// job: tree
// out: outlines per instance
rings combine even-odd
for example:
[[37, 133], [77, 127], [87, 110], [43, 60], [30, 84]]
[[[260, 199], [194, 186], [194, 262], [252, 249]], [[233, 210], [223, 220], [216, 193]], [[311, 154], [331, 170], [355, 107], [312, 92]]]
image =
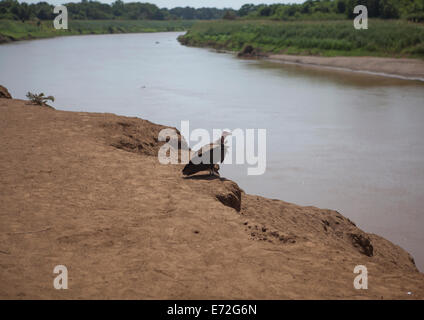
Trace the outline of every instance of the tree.
[[337, 10], [338, 11], [336, 12], [341, 14], [346, 12], [346, 4], [345, 0], [338, 0], [336, 6]]
[[238, 15], [241, 17], [246, 16], [255, 11], [256, 7], [254, 4], [244, 4], [238, 11]]
[[270, 7], [265, 5], [260, 9], [259, 13], [261, 17], [262, 16], [270, 16], [272, 12]]
[[397, 7], [395, 5], [392, 0], [381, 0], [380, 2], [380, 6], [381, 18], [386, 19], [395, 19], [399, 18], [399, 11]]
[[230, 10], [227, 10], [224, 15], [223, 18], [223, 19], [228, 20], [235, 20], [237, 17], [234, 11]]

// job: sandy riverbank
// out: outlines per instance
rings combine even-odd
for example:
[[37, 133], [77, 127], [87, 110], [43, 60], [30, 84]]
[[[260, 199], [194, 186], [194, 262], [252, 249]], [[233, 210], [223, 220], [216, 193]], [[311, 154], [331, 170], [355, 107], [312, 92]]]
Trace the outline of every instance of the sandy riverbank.
[[373, 57], [329, 57], [307, 56], [285, 55], [278, 54], [266, 56], [271, 61], [286, 63], [291, 63], [321, 67], [335, 68], [359, 72], [365, 72], [395, 77], [411, 79], [424, 81], [424, 61], [416, 59], [404, 59]]
[[[85, 298], [182, 299], [299, 299], [303, 298], [358, 299], [424, 299], [424, 274], [418, 272], [410, 255], [404, 250], [379, 236], [365, 233], [337, 211], [302, 206], [246, 194], [232, 181], [199, 176], [185, 180], [181, 174], [182, 165], [159, 165], [156, 155], [159, 146], [157, 135], [163, 127], [142, 119], [95, 113], [67, 112], [31, 105], [26, 101], [0, 98], [0, 241], [0, 299], [52, 298], [69, 299]], [[67, 266], [69, 274], [69, 290], [53, 289], [53, 268], [60, 264]], [[355, 265], [366, 265], [369, 273], [369, 290], [356, 290], [353, 286]]]

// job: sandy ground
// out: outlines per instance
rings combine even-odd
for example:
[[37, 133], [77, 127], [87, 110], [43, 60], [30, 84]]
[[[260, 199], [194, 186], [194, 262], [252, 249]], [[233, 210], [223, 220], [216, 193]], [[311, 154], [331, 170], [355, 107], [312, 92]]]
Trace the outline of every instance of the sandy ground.
[[[162, 127], [140, 119], [104, 114], [65, 112], [31, 105], [22, 100], [0, 99], [0, 299], [116, 299], [325, 299], [424, 299], [424, 274], [418, 272], [409, 253], [379, 236], [365, 233], [336, 211], [305, 207], [246, 194], [232, 181], [200, 175], [190, 179], [182, 178], [182, 165], [160, 165], [156, 156], [159, 146], [156, 137]], [[69, 273], [69, 290], [53, 289], [53, 270], [56, 265], [66, 265]], [[357, 290], [353, 288], [354, 267], [361, 264], [367, 266], [369, 275], [368, 290]]]
[[416, 59], [400, 59], [392, 58], [370, 57], [328, 57], [306, 56], [301, 56], [277, 54], [278, 55], [269, 55], [267, 59], [278, 62], [317, 66], [324, 67], [340, 68], [350, 70], [364, 72], [368, 72], [399, 77], [404, 77], [410, 79], [415, 79], [424, 80], [424, 61]]

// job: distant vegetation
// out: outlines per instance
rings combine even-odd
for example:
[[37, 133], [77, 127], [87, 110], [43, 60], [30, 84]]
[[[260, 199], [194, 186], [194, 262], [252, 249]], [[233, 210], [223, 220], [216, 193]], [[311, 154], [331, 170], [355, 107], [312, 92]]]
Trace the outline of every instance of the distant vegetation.
[[[256, 54], [265, 53], [279, 53], [334, 56], [338, 55], [353, 56], [363, 55], [380, 56], [406, 56], [424, 58], [424, 25], [419, 22], [424, 22], [424, 0], [308, 0], [301, 4], [282, 4], [262, 5], [244, 4], [235, 14], [228, 12], [223, 18], [227, 21], [203, 22], [196, 23], [187, 34], [178, 39], [184, 44], [196, 46], [205, 46], [236, 51], [243, 51], [247, 48]], [[357, 31], [353, 27], [352, 21], [354, 17], [353, 10], [356, 5], [363, 5], [367, 7], [370, 20], [368, 30]]]
[[[136, 2], [128, 3], [118, 0], [110, 4], [93, 1], [82, 0], [82, 2], [74, 3], [64, 3], [68, 10], [68, 16], [70, 20], [109, 20], [113, 19], [122, 20], [201, 20], [219, 19], [228, 11], [232, 9], [202, 8], [197, 9], [189, 7], [177, 7], [172, 9], [158, 8], [155, 4]], [[8, 19], [25, 21], [37, 19], [40, 20], [53, 20], [55, 16], [53, 13], [54, 6], [45, 2], [41, 2], [34, 4], [28, 4], [24, 2], [19, 3], [17, 0], [0, 0], [0, 19]]]
[[288, 4], [258, 5], [247, 4], [242, 6], [237, 12], [238, 16], [247, 19], [265, 19], [282, 20], [286, 21], [291, 20], [328, 20], [353, 18], [353, 10], [356, 5], [365, 5], [368, 9], [369, 18], [395, 19], [402, 18], [408, 19], [415, 22], [424, 21], [424, 0], [308, 0], [301, 4]]
[[119, 33], [150, 32], [183, 31], [191, 27], [197, 19], [218, 19], [223, 17], [227, 10], [212, 8], [203, 8], [199, 9], [189, 8], [160, 9], [155, 5], [147, 3], [124, 3], [118, 0], [110, 5], [94, 1], [84, 1], [77, 3], [66, 3], [69, 21], [67, 30], [55, 30], [52, 22], [55, 16], [53, 12], [54, 7], [46, 2], [40, 2], [36, 4], [29, 4], [12, 0], [0, 0], [0, 43], [8, 42], [12, 40], [19, 40], [52, 37], [66, 35]]
[[[229, 9], [178, 7], [172, 9], [160, 8], [153, 4], [137, 2], [125, 3], [119, 0], [109, 4], [93, 1], [84, 0], [77, 3], [66, 3], [70, 20], [109, 20], [113, 19], [124, 20], [208, 20], [225, 18], [230, 19], [242, 18], [247, 19], [264, 19], [283, 20], [314, 19], [318, 20], [329, 19], [341, 19], [352, 18], [354, 7], [359, 4], [367, 6], [370, 18], [396, 19], [405, 18], [414, 21], [424, 21], [424, 0], [308, 0], [301, 4], [282, 4], [262, 5], [245, 4], [238, 10]], [[54, 19], [53, 6], [44, 1], [34, 4], [20, 3], [16, 0], [1, 0], [0, 5], [0, 19], [8, 19], [25, 21], [34, 19], [43, 20], [50, 20]]]
[[54, 29], [52, 21], [26, 21], [26, 22], [10, 20], [0, 20], [0, 42], [7, 42], [11, 40], [19, 40], [41, 38], [45, 38], [57, 36], [71, 35], [90, 34], [128, 33], [145, 32], [155, 32], [178, 31], [186, 30], [192, 26], [195, 21], [193, 20], [162, 21], [146, 20], [82, 20], [69, 20], [68, 30], [59, 29], [59, 30]]
[[424, 58], [424, 25], [410, 23], [400, 20], [391, 20], [371, 19], [369, 23], [369, 30], [355, 30], [351, 20], [329, 21], [294, 21], [288, 22], [261, 20], [223, 21], [205, 21], [196, 23], [187, 34], [179, 38], [181, 43], [194, 46], [203, 46], [236, 51], [240, 51], [246, 46], [254, 47], [256, 52], [296, 54], [333, 56], [339, 55], [352, 56], [370, 55], [375, 56], [407, 56]]

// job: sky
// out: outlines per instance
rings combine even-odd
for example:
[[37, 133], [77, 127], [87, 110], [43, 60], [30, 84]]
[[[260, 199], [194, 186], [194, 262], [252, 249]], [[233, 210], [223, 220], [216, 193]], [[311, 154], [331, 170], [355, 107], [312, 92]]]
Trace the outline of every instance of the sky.
[[[238, 9], [244, 4], [247, 3], [259, 4], [264, 3], [268, 4], [277, 3], [302, 3], [306, 0], [268, 0], [122, 0], [125, 2], [147, 2], [156, 4], [158, 7], [163, 8], [163, 7], [170, 8], [182, 6], [183, 7], [188, 6], [197, 8], [204, 7], [231, 8]], [[55, 5], [70, 2], [80, 2], [80, 0], [24, 0], [19, 2], [36, 3], [41, 1], [45, 1]], [[116, 0], [96, 0], [105, 3], [111, 3]]]

